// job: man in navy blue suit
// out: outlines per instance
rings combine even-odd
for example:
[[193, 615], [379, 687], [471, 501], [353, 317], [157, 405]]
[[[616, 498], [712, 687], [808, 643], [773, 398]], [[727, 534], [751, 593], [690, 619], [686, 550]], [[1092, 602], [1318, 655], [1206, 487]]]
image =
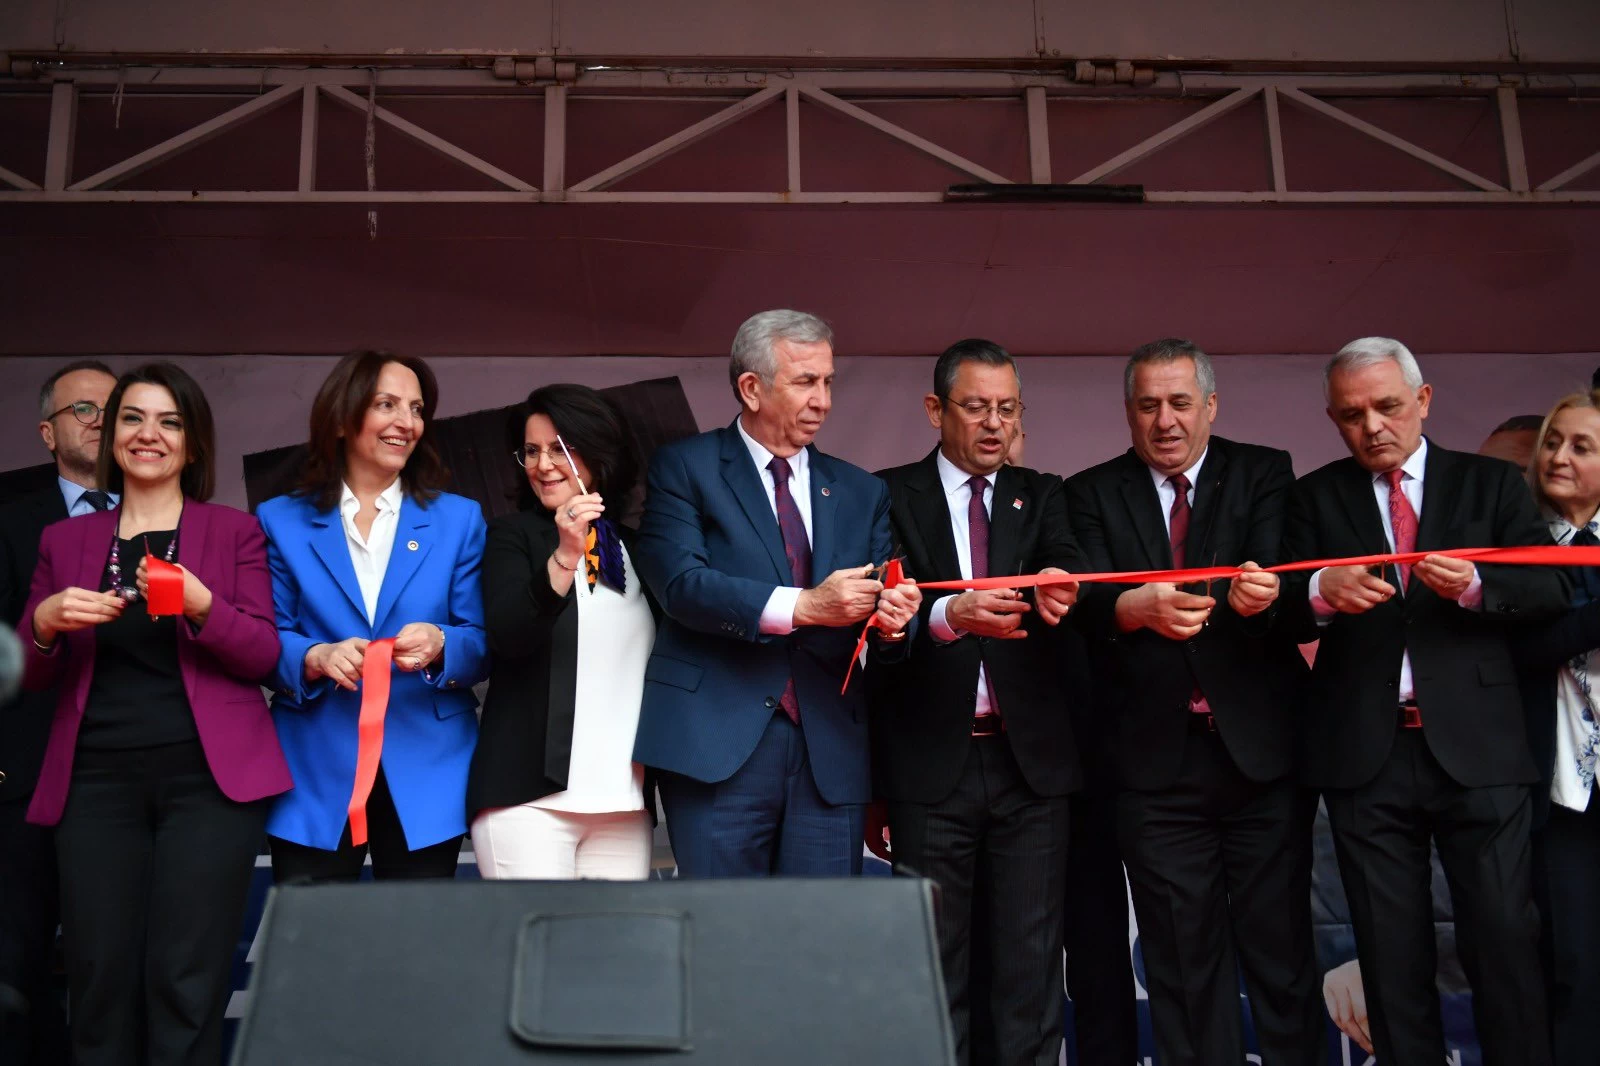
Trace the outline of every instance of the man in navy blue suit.
[[666, 613], [648, 663], [634, 758], [656, 770], [680, 876], [848, 876], [861, 870], [864, 807], [871, 793], [865, 685], [840, 692], [861, 625], [875, 617], [874, 654], [895, 657], [921, 602], [914, 584], [886, 591], [872, 572], [892, 554], [888, 491], [881, 479], [816, 449], [812, 442], [830, 410], [833, 375], [832, 330], [814, 315], [779, 309], [756, 314], [741, 326], [733, 343], [729, 376], [742, 410], [731, 425], [659, 448], [651, 458], [636, 563]]

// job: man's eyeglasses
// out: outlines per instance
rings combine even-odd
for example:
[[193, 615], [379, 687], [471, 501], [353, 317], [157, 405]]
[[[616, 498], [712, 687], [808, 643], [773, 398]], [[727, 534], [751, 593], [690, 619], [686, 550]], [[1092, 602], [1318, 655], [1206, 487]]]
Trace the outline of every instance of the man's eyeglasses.
[[538, 446], [530, 445], [524, 445], [514, 450], [513, 457], [520, 467], [535, 467], [539, 465], [541, 455], [548, 457], [553, 465], [565, 469], [570, 467], [559, 445], [548, 446], [542, 449]]
[[51, 420], [60, 415], [70, 411], [79, 422], [84, 425], [93, 425], [101, 416], [104, 410], [103, 408], [91, 401], [79, 401], [68, 405], [52, 413], [46, 420]]
[[1017, 421], [1024, 413], [1024, 404], [1020, 401], [1005, 401], [998, 403], [984, 403], [977, 401], [958, 403], [951, 401], [952, 405], [957, 408], [968, 422], [977, 423], [984, 422], [992, 415], [997, 416], [1000, 421], [1007, 423]]

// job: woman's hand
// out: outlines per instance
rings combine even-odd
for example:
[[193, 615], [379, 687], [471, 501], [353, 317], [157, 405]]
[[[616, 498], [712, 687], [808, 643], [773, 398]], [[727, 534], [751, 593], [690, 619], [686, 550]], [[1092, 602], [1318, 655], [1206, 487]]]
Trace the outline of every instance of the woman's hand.
[[403, 627], [394, 639], [393, 658], [394, 665], [402, 671], [411, 672], [423, 669], [435, 662], [442, 654], [445, 640], [442, 629], [433, 623], [413, 622]]
[[107, 622], [119, 617], [127, 603], [115, 593], [92, 591], [77, 587], [69, 587], [43, 600], [35, 609], [32, 624], [36, 643], [42, 646], [51, 646], [59, 633], [76, 631]]
[[[207, 586], [187, 568], [177, 564], [183, 575], [183, 613], [197, 628], [204, 625], [212, 605], [213, 595]], [[141, 597], [148, 599], [148, 585], [147, 556], [141, 556], [135, 577], [137, 587]]]
[[571, 570], [577, 569], [587, 548], [587, 539], [591, 524], [603, 514], [605, 509], [602, 497], [596, 493], [575, 495], [557, 509], [554, 516], [560, 539], [556, 551], [558, 565]]
[[327, 677], [340, 687], [355, 692], [361, 676], [364, 657], [369, 642], [367, 638], [351, 637], [337, 643], [326, 643], [314, 645], [306, 652], [304, 660], [304, 674], [307, 681], [314, 681]]

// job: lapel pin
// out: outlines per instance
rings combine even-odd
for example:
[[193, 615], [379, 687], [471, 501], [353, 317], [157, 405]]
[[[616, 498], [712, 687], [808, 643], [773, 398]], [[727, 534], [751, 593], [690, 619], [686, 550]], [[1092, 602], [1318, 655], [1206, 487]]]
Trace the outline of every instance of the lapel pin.
[[1023, 508], [1024, 504], [1021, 498], [1013, 498], [1012, 505], [1013, 509], [1019, 510]]
[[406, 544], [409, 551], [417, 551], [419, 547], [417, 540], [411, 540]]
[[826, 497], [830, 496], [830, 489], [827, 487], [822, 487], [820, 491], [822, 496]]

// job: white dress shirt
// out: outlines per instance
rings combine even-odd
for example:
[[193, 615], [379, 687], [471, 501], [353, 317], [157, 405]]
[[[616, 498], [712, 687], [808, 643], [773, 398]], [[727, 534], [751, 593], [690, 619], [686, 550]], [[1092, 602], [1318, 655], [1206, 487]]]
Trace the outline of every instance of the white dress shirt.
[[[935, 463], [946, 498], [961, 578], [972, 579], [969, 509], [972, 494], [967, 482], [973, 476], [961, 470], [948, 460], [941, 449], [936, 455]], [[946, 612], [953, 595], [947, 595], [934, 602], [930, 616], [930, 634], [937, 643], [949, 643], [966, 635], [966, 631], [956, 629], [948, 623]], [[975, 717], [996, 713], [998, 709], [991, 704], [985, 670], [980, 661], [976, 690]], [[983, 493], [983, 502], [986, 513], [992, 515], [993, 492], [997, 471], [985, 476], [986, 486]]]
[[[1147, 464], [1147, 468], [1155, 484], [1163, 520], [1170, 542], [1170, 522], [1172, 506], [1176, 498], [1176, 489], [1171, 483], [1171, 475], [1164, 474]], [[1209, 444], [1192, 466], [1183, 472], [1189, 483], [1186, 499], [1192, 511], [1195, 501], [1200, 471], [1209, 451]], [[1190, 567], [1209, 565], [1186, 557], [1185, 566]]]
[[[1420, 525], [1423, 506], [1424, 482], [1428, 441], [1424, 437], [1417, 448], [1402, 466], [1401, 491], [1410, 503]], [[1396, 550], [1389, 505], [1390, 485], [1385, 473], [1371, 474], [1372, 488], [1389, 550]], [[1330, 624], [1338, 612], [1320, 596], [1320, 581], [1323, 571], [1319, 569], [1312, 577], [1308, 588], [1310, 603], [1320, 627]], [[1399, 684], [1399, 701], [1404, 702], [1415, 699], [1414, 681], [1409, 653], [1403, 651]], [[1467, 589], [1457, 601], [1465, 609], [1481, 610], [1483, 595], [1481, 578], [1475, 566], [1473, 576]]]
[[354, 521], [360, 509], [360, 502], [347, 484], [343, 484], [340, 505], [342, 523], [352, 564], [357, 578], [369, 624], [374, 624], [378, 599], [396, 535], [403, 493], [399, 477], [377, 497], [375, 502], [377, 513], [366, 538], [362, 537]]
[[[58, 475], [58, 483], [69, 517], [76, 517], [94, 512], [95, 508], [87, 501], [82, 498], [90, 489]], [[111, 508], [120, 505], [120, 495], [108, 493]]]
[[[801, 588], [778, 586], [771, 594], [760, 616], [759, 630], [762, 634], [783, 635], [791, 633], [795, 627], [793, 618]], [[809, 450], [804, 448], [787, 459], [790, 466], [790, 493], [803, 521], [809, 544], [813, 538], [809, 476]], [[774, 476], [768, 465], [775, 455], [750, 436], [743, 426], [741, 417], [735, 424], [756, 468], [775, 519], [777, 515]]]

